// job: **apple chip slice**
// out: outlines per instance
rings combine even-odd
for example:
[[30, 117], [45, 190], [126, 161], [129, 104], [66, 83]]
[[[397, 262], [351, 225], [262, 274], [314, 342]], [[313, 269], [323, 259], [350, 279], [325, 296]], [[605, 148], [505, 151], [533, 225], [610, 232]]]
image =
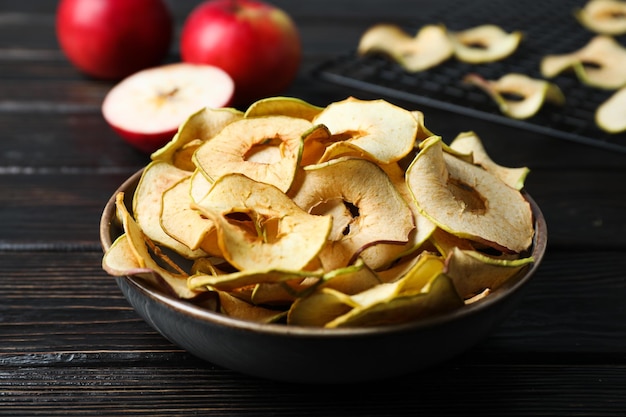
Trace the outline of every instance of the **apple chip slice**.
[[295, 98], [278, 96], [279, 97], [270, 97], [258, 100], [250, 105], [243, 116], [247, 118], [279, 115], [300, 118], [310, 121], [324, 109], [321, 107], [315, 106], [303, 100]]
[[528, 167], [511, 168], [500, 165], [496, 163], [490, 158], [485, 149], [479, 136], [473, 131], [463, 132], [457, 135], [450, 144], [450, 148], [454, 150], [472, 155], [474, 163], [481, 166], [486, 170], [497, 176], [504, 182], [511, 187], [520, 190], [524, 187], [525, 180], [530, 171]]
[[595, 116], [596, 124], [603, 130], [609, 133], [618, 133], [626, 131], [626, 87], [625, 87], [618, 90], [614, 93], [596, 109]]
[[327, 323], [323, 326], [329, 328], [355, 326], [367, 326], [400, 323], [426, 316], [431, 316], [458, 308], [463, 305], [463, 301], [458, 295], [450, 278], [443, 273], [444, 264], [440, 257], [424, 254], [408, 273], [396, 282], [381, 284], [370, 289], [350, 297], [351, 304], [357, 304], [351, 310]]
[[422, 149], [407, 170], [406, 178], [416, 204], [421, 213], [442, 229], [454, 235], [479, 242], [506, 252], [521, 252], [530, 247], [534, 233], [531, 208], [519, 191], [507, 185], [495, 175], [478, 166], [467, 162], [443, 151], [441, 137], [433, 137], [422, 142]]
[[132, 208], [136, 221], [143, 231], [151, 240], [168, 247], [188, 259], [194, 259], [206, 256], [205, 252], [199, 249], [191, 249], [165, 232], [161, 223], [162, 197], [163, 193], [183, 179], [188, 177], [192, 174], [163, 161], [152, 161], [144, 170], [134, 194], [132, 204]]
[[[379, 243], [395, 242], [399, 244], [407, 242], [409, 234], [415, 227], [410, 208], [383, 170], [377, 165], [365, 159], [349, 158], [340, 158], [321, 164], [306, 167], [303, 179], [292, 198], [294, 203], [310, 214], [327, 215], [333, 218], [333, 226], [329, 237], [329, 241], [319, 255], [325, 270], [335, 269], [353, 263], [356, 258], [366, 248]], [[375, 269], [379, 266], [388, 263], [388, 259], [373, 259], [365, 259], [369, 267]]]
[[[111, 274], [117, 276], [134, 275], [146, 280], [159, 287], [164, 288], [171, 294], [180, 298], [189, 299], [196, 297], [200, 292], [189, 289], [186, 283], [188, 275], [174, 262], [165, 255], [143, 232], [126, 208], [124, 201], [124, 193], [120, 192], [116, 196], [116, 204], [117, 216], [121, 220], [124, 232], [113, 244], [114, 250], [103, 257], [103, 267]], [[153, 254], [158, 260], [153, 259]]]
[[453, 32], [449, 31], [449, 37], [453, 46], [455, 57], [460, 60], [467, 63], [476, 64], [492, 62], [506, 58], [515, 52], [523, 38], [523, 34], [519, 31], [507, 32], [499, 26], [489, 24], [485, 24], [461, 31]]
[[217, 109], [205, 107], [189, 116], [179, 128], [173, 139], [164, 146], [151, 154], [152, 161], [163, 161], [172, 164], [181, 169], [191, 171], [195, 170], [195, 166], [190, 158], [199, 145], [215, 136], [224, 126], [242, 118], [244, 114], [238, 110], [231, 108], [219, 108]]
[[227, 174], [218, 179], [206, 197], [191, 205], [217, 224], [218, 244], [226, 260], [239, 270], [279, 269], [288, 270], [298, 270], [306, 268], [323, 248], [331, 229], [332, 219], [328, 216], [321, 216], [309, 214], [300, 208], [288, 197], [275, 186], [253, 180], [241, 174]]
[[626, 85], [626, 49], [611, 36], [603, 35], [596, 35], [585, 46], [578, 50], [570, 53], [548, 55], [542, 58], [540, 66], [542, 75], [547, 78], [552, 78], [567, 70], [573, 69], [580, 81], [584, 84], [594, 87], [606, 89], [615, 89]]
[[361, 55], [381, 53], [389, 56], [408, 72], [416, 72], [423, 71], [436, 66], [450, 58], [453, 54], [453, 49], [444, 27], [440, 25], [428, 25], [421, 27], [415, 36], [410, 36], [397, 25], [387, 24], [378, 24], [368, 29], [361, 37], [357, 51]]
[[190, 191], [191, 177], [187, 177], [164, 192], [162, 198], [162, 208], [160, 216], [161, 226], [166, 233], [192, 250], [200, 249], [213, 256], [222, 256], [221, 251], [217, 243], [216, 225], [212, 220], [208, 219], [192, 208], [193, 201], [190, 195]]
[[377, 100], [361, 100], [351, 97], [344, 100], [330, 104], [313, 120], [314, 124], [321, 124], [327, 126], [336, 142], [347, 141], [361, 149], [382, 164], [398, 161], [411, 152], [415, 144], [419, 126], [418, 121], [411, 112], [381, 99]]
[[452, 280], [459, 295], [464, 299], [469, 299], [481, 293], [487, 289], [491, 291], [496, 289], [513, 276], [535, 261], [532, 257], [528, 257], [513, 259], [501, 259], [492, 257], [477, 251], [469, 250], [465, 250], [455, 247], [446, 259], [446, 273]]
[[575, 15], [578, 20], [583, 26], [592, 31], [599, 34], [614, 35], [626, 34], [626, 2], [617, 0], [590, 0], [582, 8], [575, 10]]
[[557, 105], [563, 105], [565, 102], [565, 97], [559, 87], [555, 84], [544, 80], [532, 78], [523, 74], [513, 73], [507, 74], [496, 80], [488, 80], [477, 74], [473, 73], [467, 75], [464, 79], [465, 82], [472, 84], [478, 87], [488, 94], [497, 104], [501, 112], [509, 117], [517, 119], [525, 119], [534, 116], [541, 108], [546, 103], [551, 103]]
[[245, 118], [229, 124], [222, 129], [218, 134], [198, 148], [193, 157], [196, 166], [203, 171], [212, 182], [223, 175], [231, 173], [241, 173], [252, 179], [274, 185], [284, 192], [290, 188], [300, 161], [303, 144], [302, 135], [313, 126], [310, 122], [304, 119], [284, 116], [269, 116], [256, 118]]

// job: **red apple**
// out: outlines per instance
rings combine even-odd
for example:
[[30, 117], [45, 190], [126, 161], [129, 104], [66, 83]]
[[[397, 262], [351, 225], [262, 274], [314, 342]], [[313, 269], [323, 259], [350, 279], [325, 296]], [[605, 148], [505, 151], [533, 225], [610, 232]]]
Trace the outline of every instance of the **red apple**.
[[93, 77], [104, 79], [120, 79], [139, 70], [161, 63], [168, 53], [172, 37], [173, 20], [170, 11], [162, 0], [61, 0], [58, 5], [56, 16], [56, 32], [59, 45], [71, 63], [83, 72]]
[[226, 71], [235, 81], [235, 104], [246, 105], [260, 98], [279, 95], [290, 86], [298, 72], [301, 58], [301, 47], [299, 33], [295, 24], [288, 14], [275, 6], [256, 0], [209, 0], [200, 4], [189, 14], [182, 27], [180, 43], [181, 59], [186, 62], [215, 65]]
[[197, 65], [185, 63], [175, 63], [141, 70], [127, 77], [113, 87], [106, 96], [102, 104], [103, 117], [118, 134], [131, 145], [145, 153], [151, 153], [166, 144], [175, 134], [182, 123], [195, 112], [205, 107], [217, 108], [229, 105], [234, 94], [234, 82], [228, 74], [219, 68], [207, 65]]

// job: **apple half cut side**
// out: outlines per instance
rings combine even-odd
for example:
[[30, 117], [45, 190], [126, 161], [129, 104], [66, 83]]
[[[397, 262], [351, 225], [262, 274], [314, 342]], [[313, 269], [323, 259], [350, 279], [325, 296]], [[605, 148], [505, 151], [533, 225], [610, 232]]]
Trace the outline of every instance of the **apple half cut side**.
[[204, 107], [219, 108], [229, 105], [233, 97], [235, 87], [232, 78], [224, 71], [214, 66], [183, 63], [176, 63], [151, 68], [137, 72], [119, 82], [107, 94], [102, 104], [102, 113], [105, 120], [126, 142], [145, 153], [152, 153], [167, 143], [190, 115]]

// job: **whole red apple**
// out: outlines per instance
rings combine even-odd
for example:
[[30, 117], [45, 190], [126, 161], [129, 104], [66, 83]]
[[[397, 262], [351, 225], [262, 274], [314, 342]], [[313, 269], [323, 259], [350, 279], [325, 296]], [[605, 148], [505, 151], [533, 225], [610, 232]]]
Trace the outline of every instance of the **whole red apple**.
[[301, 47], [299, 33], [295, 24], [288, 14], [275, 6], [256, 0], [208, 0], [197, 6], [188, 16], [182, 27], [180, 49], [182, 61], [193, 63], [210, 64], [221, 68], [229, 74], [235, 82], [235, 92], [234, 105], [244, 105], [263, 97], [278, 95], [288, 88], [296, 76], [300, 65], [301, 55]]
[[162, 0], [61, 0], [58, 5], [56, 15], [56, 34], [61, 48], [71, 63], [83, 72], [93, 77], [104, 79], [120, 79], [137, 71], [160, 63], [168, 53], [172, 37], [173, 20], [170, 11]]

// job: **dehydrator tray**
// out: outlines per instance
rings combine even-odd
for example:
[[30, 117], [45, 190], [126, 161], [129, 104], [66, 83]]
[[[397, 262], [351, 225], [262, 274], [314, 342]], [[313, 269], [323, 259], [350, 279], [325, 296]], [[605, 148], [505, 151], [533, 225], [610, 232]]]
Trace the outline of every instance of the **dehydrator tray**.
[[[548, 54], [559, 54], [572, 52], [585, 46], [595, 34], [581, 26], [574, 16], [574, 11], [584, 6], [587, 1], [559, 0], [536, 1], [488, 0], [469, 1], [441, 0], [436, 7], [426, 7], [414, 21], [400, 25], [410, 33], [416, 33], [421, 26], [433, 23], [443, 24], [450, 30], [457, 31], [484, 24], [495, 24], [508, 31], [521, 30], [525, 35], [516, 52], [505, 60], [486, 64], [467, 64], [453, 58], [438, 66], [418, 73], [408, 73], [389, 58], [380, 55], [358, 56], [355, 49], [322, 64], [313, 71], [314, 77], [336, 84], [408, 102], [474, 117], [533, 132], [626, 153], [626, 133], [608, 134], [597, 127], [594, 119], [596, 108], [613, 94], [615, 90], [605, 90], [583, 85], [571, 71], [550, 79], [560, 87], [566, 98], [565, 106], [545, 105], [533, 118], [518, 120], [503, 116], [495, 103], [484, 91], [463, 82], [463, 77], [470, 73], [477, 73], [488, 79], [495, 79], [512, 71], [542, 79], [539, 67], [542, 57]], [[626, 47], [626, 37], [618, 35], [617, 40]]]

